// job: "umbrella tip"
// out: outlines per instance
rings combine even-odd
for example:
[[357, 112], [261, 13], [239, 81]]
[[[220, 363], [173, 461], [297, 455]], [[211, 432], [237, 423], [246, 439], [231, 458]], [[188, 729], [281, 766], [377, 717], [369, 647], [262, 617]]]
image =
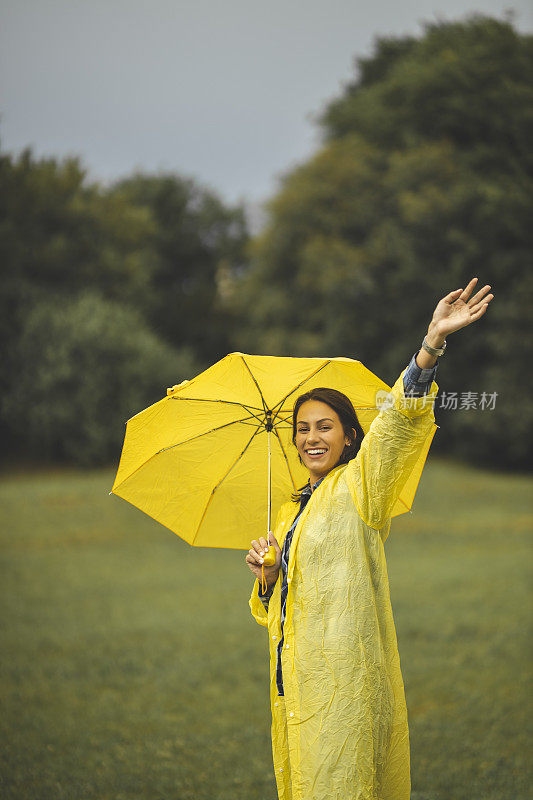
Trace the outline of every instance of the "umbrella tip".
[[188, 383], [189, 381], [187, 378], [180, 383], [171, 387], [167, 388], [167, 396], [171, 395], [176, 391]]

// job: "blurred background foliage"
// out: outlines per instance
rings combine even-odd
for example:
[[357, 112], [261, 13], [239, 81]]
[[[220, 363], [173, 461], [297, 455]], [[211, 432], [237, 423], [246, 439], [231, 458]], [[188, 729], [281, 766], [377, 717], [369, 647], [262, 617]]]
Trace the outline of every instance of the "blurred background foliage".
[[349, 356], [360, 360], [391, 385], [419, 346], [438, 299], [474, 276], [491, 285], [496, 298], [483, 319], [450, 339], [436, 378], [441, 391], [498, 393], [494, 409], [435, 410], [440, 429], [431, 449], [471, 463], [529, 470], [533, 434], [533, 386], [526, 366], [531, 360], [533, 153], [533, 37], [519, 34], [511, 23], [476, 15], [464, 21], [427, 24], [421, 37], [377, 38], [372, 56], [355, 60], [355, 76], [317, 117], [323, 140], [315, 155], [283, 176], [277, 194], [268, 201], [266, 226], [251, 238], [243, 205], [229, 206], [217, 194], [178, 174], [135, 174], [106, 188], [88, 181], [78, 158], [35, 160], [29, 148], [17, 158], [0, 152], [0, 337], [3, 356], [0, 368], [0, 427], [5, 455], [95, 465], [118, 457], [125, 419], [161, 397], [169, 386], [193, 375], [232, 350], [295, 356]]
[[0, 159], [0, 240], [2, 271], [0, 298], [0, 334], [3, 357], [0, 369], [1, 423], [4, 455], [94, 465], [118, 458], [126, 419], [160, 398], [168, 386], [194, 374], [228, 353], [230, 332], [235, 323], [231, 311], [222, 304], [219, 283], [228, 273], [242, 269], [247, 235], [243, 208], [228, 208], [216, 195], [196, 185], [193, 180], [171, 175], [151, 176], [137, 175], [104, 189], [96, 184], [85, 185], [85, 173], [78, 159], [36, 161], [28, 148], [17, 160], [4, 153]]

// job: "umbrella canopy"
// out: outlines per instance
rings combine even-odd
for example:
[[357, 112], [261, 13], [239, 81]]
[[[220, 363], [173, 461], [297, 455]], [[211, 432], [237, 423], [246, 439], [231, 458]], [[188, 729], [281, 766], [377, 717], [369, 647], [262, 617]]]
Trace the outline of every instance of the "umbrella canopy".
[[[297, 451], [292, 442], [292, 410], [297, 396], [317, 386], [338, 389], [351, 399], [365, 435], [391, 389], [359, 361], [346, 358], [302, 358], [265, 356], [231, 353], [195, 378], [168, 389], [166, 397], [131, 418], [127, 423], [124, 445], [112, 491], [170, 529], [192, 545], [241, 549], [248, 549], [250, 540], [265, 535], [270, 528], [270, 516], [308, 479], [308, 471], [300, 464]], [[392, 517], [410, 510], [435, 429], [434, 425], [421, 454], [392, 511]]]

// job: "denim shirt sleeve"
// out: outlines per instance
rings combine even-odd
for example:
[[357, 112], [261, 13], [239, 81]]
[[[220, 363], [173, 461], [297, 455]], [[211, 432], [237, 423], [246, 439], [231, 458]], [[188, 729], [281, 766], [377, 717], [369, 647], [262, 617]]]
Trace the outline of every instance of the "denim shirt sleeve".
[[262, 602], [266, 610], [268, 611], [268, 607], [270, 598], [273, 592], [274, 586], [273, 586], [268, 589], [264, 595], [262, 594], [261, 587], [259, 588], [258, 593], [259, 598]]
[[435, 363], [434, 367], [426, 369], [421, 368], [417, 365], [416, 360], [417, 351], [412, 357], [403, 378], [405, 395], [416, 397], [420, 397], [427, 394], [436, 375], [438, 362]]

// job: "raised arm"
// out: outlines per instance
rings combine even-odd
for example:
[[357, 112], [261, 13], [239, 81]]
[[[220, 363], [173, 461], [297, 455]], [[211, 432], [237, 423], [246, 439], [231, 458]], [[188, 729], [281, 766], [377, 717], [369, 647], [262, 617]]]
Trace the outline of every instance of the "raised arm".
[[[380, 529], [387, 523], [399, 494], [418, 460], [423, 454], [427, 439], [434, 425], [433, 407], [439, 387], [433, 380], [426, 394], [421, 394], [416, 385], [407, 392], [403, 381], [408, 371], [404, 369], [391, 390], [390, 403], [386, 403], [374, 420], [363, 440], [356, 458], [348, 464], [345, 476], [361, 516], [370, 527]], [[490, 286], [486, 286], [469, 300], [478, 278], [473, 278], [465, 289], [455, 290], [439, 301], [434, 313], [424, 342], [432, 349], [441, 349], [448, 335], [479, 319], [485, 312], [494, 295], [485, 296]], [[436, 357], [422, 348], [416, 356], [416, 364], [423, 370], [430, 370], [436, 365]]]

